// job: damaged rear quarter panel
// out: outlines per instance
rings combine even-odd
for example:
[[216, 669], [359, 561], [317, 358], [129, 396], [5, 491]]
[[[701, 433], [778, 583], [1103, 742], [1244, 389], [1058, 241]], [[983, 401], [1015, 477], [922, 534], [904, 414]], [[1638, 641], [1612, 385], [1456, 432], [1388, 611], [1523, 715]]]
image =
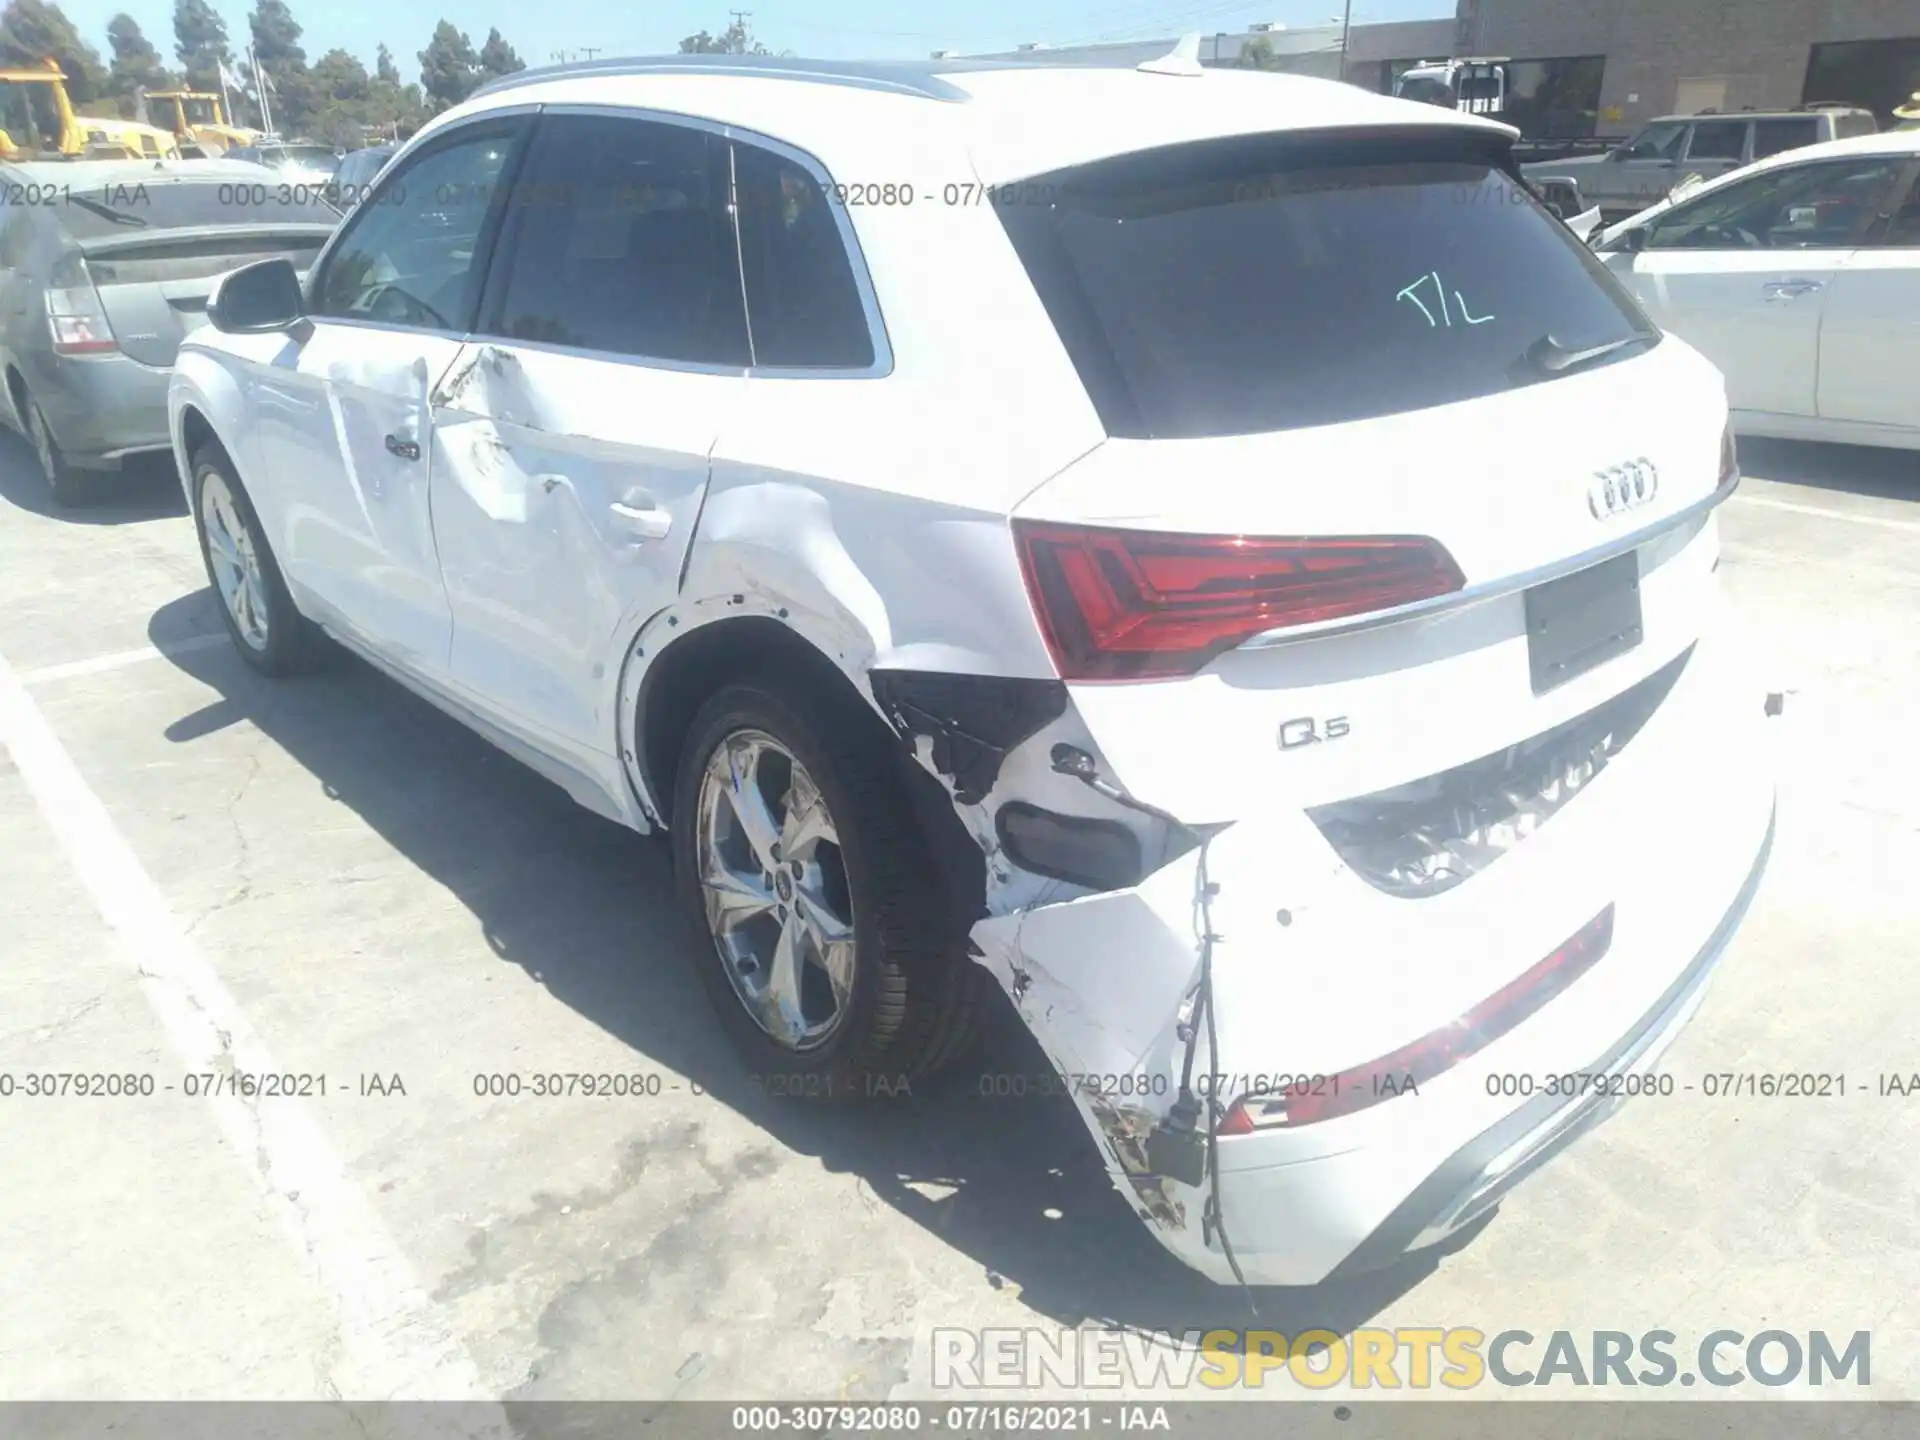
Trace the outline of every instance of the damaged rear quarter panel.
[[[776, 618], [832, 661], [871, 704], [874, 667], [1049, 681], [1055, 677], [1024, 591], [1007, 518], [1021, 499], [1104, 439], [1097, 417], [996, 216], [988, 208], [931, 205], [848, 207], [844, 212], [872, 287], [891, 367], [882, 375], [749, 374], [712, 452], [707, 492], [675, 604], [623, 638], [623, 652], [644, 670], [668, 644], [716, 620], [751, 614]], [[957, 137], [867, 131], [814, 152], [836, 181], [895, 172], [971, 181], [971, 163]], [[608, 700], [635, 685], [609, 675]]]

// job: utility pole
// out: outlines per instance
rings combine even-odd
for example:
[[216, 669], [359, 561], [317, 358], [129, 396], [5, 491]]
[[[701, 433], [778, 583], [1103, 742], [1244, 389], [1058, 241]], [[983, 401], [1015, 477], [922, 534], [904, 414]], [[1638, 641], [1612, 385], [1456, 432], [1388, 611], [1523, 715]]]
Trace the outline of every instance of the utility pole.
[[601, 51], [595, 47], [583, 47], [581, 53], [590, 61], [594, 59]]
[[752, 11], [731, 10], [730, 15], [741, 36], [741, 53], [752, 53], [752, 42], [748, 22], [751, 18]]
[[1346, 0], [1343, 17], [1339, 70], [1339, 78], [1342, 82], [1346, 81], [1348, 73], [1348, 49], [1352, 22], [1353, 0]]

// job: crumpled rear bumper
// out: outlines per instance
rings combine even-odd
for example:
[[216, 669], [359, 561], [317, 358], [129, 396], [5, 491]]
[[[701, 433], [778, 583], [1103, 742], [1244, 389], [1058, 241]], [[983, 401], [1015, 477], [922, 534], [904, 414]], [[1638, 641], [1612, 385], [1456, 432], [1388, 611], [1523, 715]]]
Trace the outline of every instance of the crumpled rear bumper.
[[[1351, 873], [1300, 814], [1247, 819], [1133, 887], [979, 921], [973, 939], [1066, 1082], [1120, 1189], [1164, 1246], [1218, 1282], [1234, 1278], [1218, 1234], [1202, 1224], [1210, 1192], [1154, 1171], [1147, 1143], [1175, 1101], [1204, 932], [1212, 926], [1217, 1056], [1200, 1032], [1194, 1088], [1228, 1101], [1254, 1087], [1353, 1069], [1451, 1022], [1550, 952], [1608, 905], [1616, 910], [1612, 947], [1591, 969], [1514, 1029], [1411, 1093], [1315, 1124], [1218, 1139], [1220, 1206], [1237, 1261], [1250, 1284], [1306, 1284], [1381, 1265], [1459, 1230], [1618, 1106], [1612, 1085], [1573, 1096], [1501, 1093], [1496, 1076], [1644, 1074], [1691, 1016], [1763, 876], [1774, 823], [1772, 743], [1765, 694], [1736, 633], [1712, 626], [1659, 712], [1599, 778], [1534, 835], [1464, 886], [1417, 901], [1382, 894]], [[1202, 867], [1215, 892], [1201, 904]]]

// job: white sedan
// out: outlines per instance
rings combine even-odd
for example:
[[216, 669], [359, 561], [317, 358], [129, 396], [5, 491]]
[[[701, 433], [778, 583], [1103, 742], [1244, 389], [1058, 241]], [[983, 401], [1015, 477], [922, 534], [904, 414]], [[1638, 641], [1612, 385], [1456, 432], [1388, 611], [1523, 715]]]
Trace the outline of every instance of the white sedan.
[[1658, 323], [1705, 353], [1725, 374], [1736, 427], [1745, 434], [1920, 449], [1920, 408], [1913, 405], [1915, 344], [1920, 338], [1920, 133], [1902, 130], [1791, 151], [1694, 189], [1605, 230], [1595, 244], [1603, 259]]

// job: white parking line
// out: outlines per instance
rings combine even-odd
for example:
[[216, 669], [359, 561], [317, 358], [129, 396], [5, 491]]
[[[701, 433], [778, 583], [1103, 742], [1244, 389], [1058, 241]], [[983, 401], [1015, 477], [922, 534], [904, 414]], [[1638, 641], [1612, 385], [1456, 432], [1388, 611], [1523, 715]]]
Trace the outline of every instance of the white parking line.
[[1902, 531], [1920, 531], [1920, 522], [1854, 513], [1742, 494], [1732, 497], [1734, 503], [1817, 517]]
[[[327, 1384], [341, 1399], [485, 1399], [477, 1366], [445, 1313], [425, 1293], [373, 1207], [347, 1174], [309, 1105], [297, 1099], [254, 1100], [223, 1094], [205, 1102], [239, 1158], [247, 1165], [289, 1236], [335, 1300], [340, 1347]], [[273, 1074], [281, 1068], [155, 885], [4, 657], [0, 655], [0, 739], [98, 911], [115, 934], [186, 1073]], [[460, 1434], [512, 1435], [502, 1410], [485, 1403], [478, 1408], [458, 1407]]]
[[108, 672], [151, 660], [189, 653], [230, 643], [225, 634], [192, 637], [162, 646], [147, 646], [132, 650], [111, 653], [83, 660], [30, 669], [18, 673], [17, 678], [23, 685], [34, 685], [75, 677]]

